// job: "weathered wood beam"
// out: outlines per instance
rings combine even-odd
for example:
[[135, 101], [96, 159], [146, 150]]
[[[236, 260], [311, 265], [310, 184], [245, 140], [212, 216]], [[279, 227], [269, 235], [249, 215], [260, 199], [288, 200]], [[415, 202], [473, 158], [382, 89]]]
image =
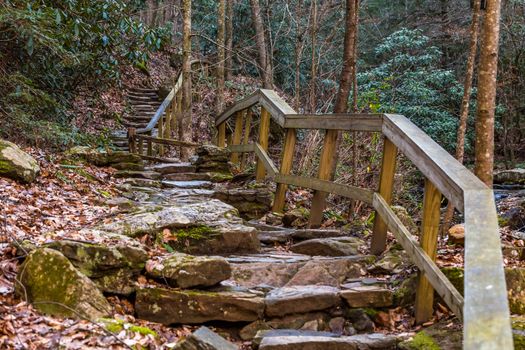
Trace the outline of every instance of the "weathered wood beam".
[[[287, 129], [285, 139], [284, 146], [281, 157], [280, 175], [288, 175], [292, 169], [296, 140], [296, 129]], [[277, 186], [274, 198], [274, 201], [272, 211], [281, 213], [284, 209], [285, 201], [286, 197], [287, 185], [283, 183], [279, 183]]]
[[330, 114], [298, 115], [287, 115], [286, 114], [284, 128], [309, 129], [342, 130], [348, 131], [382, 132], [382, 114]]
[[[261, 114], [260, 119], [259, 130], [258, 145], [260, 145], [262, 149], [266, 152], [268, 148], [269, 133], [271, 117], [269, 111], [265, 109], [267, 108], [261, 107]], [[266, 172], [265, 171], [265, 165], [262, 160], [259, 155], [259, 159], [257, 163], [256, 170], [256, 181], [263, 181], [265, 177]]]

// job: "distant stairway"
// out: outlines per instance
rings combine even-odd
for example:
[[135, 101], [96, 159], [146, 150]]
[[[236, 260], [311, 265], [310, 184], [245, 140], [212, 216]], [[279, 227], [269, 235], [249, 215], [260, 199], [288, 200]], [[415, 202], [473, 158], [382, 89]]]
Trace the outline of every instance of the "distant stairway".
[[[132, 108], [132, 115], [126, 118], [123, 118], [121, 124], [126, 128], [132, 127], [138, 129], [145, 128], [159, 107], [161, 103], [156, 89], [140, 87], [131, 87], [127, 93], [127, 99], [129, 104]], [[111, 136], [113, 146], [116, 150], [123, 151], [129, 151], [127, 135], [127, 131], [123, 129], [121, 130], [115, 130]]]

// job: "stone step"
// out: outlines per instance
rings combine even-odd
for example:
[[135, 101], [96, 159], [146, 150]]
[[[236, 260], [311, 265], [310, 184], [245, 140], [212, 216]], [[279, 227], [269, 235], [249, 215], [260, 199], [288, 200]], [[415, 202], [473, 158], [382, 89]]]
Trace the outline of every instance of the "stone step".
[[128, 91], [141, 93], [146, 92], [152, 92], [157, 93], [158, 91], [157, 89], [145, 87], [139, 87], [135, 86], [130, 88], [129, 87]]
[[189, 189], [209, 189], [214, 187], [213, 183], [208, 181], [173, 181], [165, 180], [161, 182], [163, 187], [168, 188]]
[[326, 238], [341, 237], [347, 235], [340, 230], [318, 229], [286, 229], [284, 230], [260, 231], [258, 234], [261, 242], [270, 244], [275, 243], [285, 243], [291, 241], [299, 241], [317, 238]]
[[121, 171], [117, 171], [113, 176], [116, 178], [137, 178], [153, 180], [157, 180], [161, 178], [161, 174], [157, 173], [158, 172], [146, 171], [133, 171], [123, 170]]
[[176, 164], [172, 163], [162, 164], [157, 164], [147, 168], [149, 170], [155, 171], [165, 175], [170, 174], [191, 173], [195, 173], [196, 167], [190, 163], [186, 162], [184, 163], [180, 163]]
[[165, 174], [162, 178], [166, 180], [177, 181], [211, 181], [212, 179], [210, 175], [206, 173], [198, 173], [193, 172], [189, 173], [179, 173]]
[[259, 348], [261, 350], [323, 350], [327, 349], [334, 350], [376, 349], [392, 350], [397, 349], [397, 340], [395, 336], [382, 334], [383, 333], [362, 334], [350, 336], [340, 336], [342, 337], [327, 336], [323, 334], [294, 334], [290, 335], [280, 331], [271, 331], [261, 337]]

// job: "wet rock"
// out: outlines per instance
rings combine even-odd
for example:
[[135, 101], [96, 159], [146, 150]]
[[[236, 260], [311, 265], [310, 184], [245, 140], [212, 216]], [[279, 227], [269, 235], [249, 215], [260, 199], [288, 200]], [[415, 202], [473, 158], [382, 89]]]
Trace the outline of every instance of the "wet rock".
[[316, 336], [311, 335], [307, 336], [289, 336], [263, 337], [259, 349], [262, 350], [326, 350], [324, 349], [337, 350], [364, 349], [396, 349], [396, 337], [379, 333], [365, 334], [359, 335], [338, 337]]
[[293, 287], [284, 287], [273, 290], [265, 297], [266, 309], [266, 315], [272, 317], [296, 313], [305, 313], [309, 312], [329, 309], [339, 304], [340, 300], [338, 293], [338, 289], [330, 286], [297, 286]]
[[525, 268], [516, 268], [512, 269], [508, 268], [509, 269], [505, 269], [505, 274], [507, 286], [509, 301], [509, 306], [511, 313], [521, 315], [525, 315]]
[[262, 317], [264, 310], [264, 300], [261, 295], [250, 292], [232, 290], [228, 291], [208, 291], [186, 290], [176, 290], [160, 288], [138, 289], [136, 297], [135, 308], [139, 318], [168, 325], [173, 324], [193, 324], [211, 321], [246, 322], [254, 321]]
[[236, 345], [228, 341], [212, 331], [208, 328], [203, 326], [198, 329], [188, 337], [177, 343], [174, 349], [177, 350], [237, 350], [238, 348]]
[[16, 144], [0, 139], [0, 176], [9, 178], [26, 183], [30, 183], [34, 181], [40, 171], [37, 161], [31, 156], [19, 148]]
[[271, 210], [272, 194], [267, 187], [261, 187], [256, 189], [249, 189], [237, 188], [229, 189], [225, 188], [219, 189], [214, 193], [213, 197], [231, 205], [237, 209], [242, 217], [249, 220], [261, 218], [265, 214]]
[[340, 292], [341, 297], [347, 302], [349, 306], [355, 308], [366, 307], [377, 308], [388, 307], [393, 304], [393, 295], [390, 290], [377, 286], [357, 286]]
[[100, 244], [94, 244], [85, 242], [66, 240], [62, 240], [45, 245], [49, 248], [59, 251], [70, 260], [73, 265], [85, 275], [93, 280], [102, 291], [110, 293], [129, 295], [135, 291], [134, 279], [136, 278], [145, 265], [148, 255], [144, 249], [122, 244], [108, 246]]
[[146, 265], [146, 271], [150, 276], [167, 282], [170, 286], [183, 288], [202, 287], [213, 286], [231, 277], [231, 269], [229, 263], [223, 257], [203, 256], [195, 256], [179, 253], [175, 253], [167, 256], [149, 260]]
[[408, 256], [404, 250], [398, 249], [394, 247], [388, 251], [383, 254], [382, 258], [370, 266], [368, 269], [369, 272], [375, 274], [396, 274], [401, 272], [405, 269], [410, 265], [410, 261]]
[[494, 184], [521, 184], [525, 183], [525, 169], [512, 169], [508, 170], [499, 171], [494, 173]]
[[307, 240], [293, 245], [290, 249], [292, 251], [299, 254], [303, 254], [315, 256], [346, 256], [359, 254], [358, 247], [365, 246], [364, 242], [358, 238], [354, 237], [341, 237], [337, 238], [323, 238]]
[[19, 282], [16, 286], [17, 294], [31, 302], [41, 312], [52, 315], [77, 318], [84, 317], [93, 320], [106, 316], [111, 312], [111, 307], [97, 287], [90, 279], [77, 270], [65, 256], [56, 250], [45, 248], [35, 250], [29, 254], [20, 269], [17, 278]]

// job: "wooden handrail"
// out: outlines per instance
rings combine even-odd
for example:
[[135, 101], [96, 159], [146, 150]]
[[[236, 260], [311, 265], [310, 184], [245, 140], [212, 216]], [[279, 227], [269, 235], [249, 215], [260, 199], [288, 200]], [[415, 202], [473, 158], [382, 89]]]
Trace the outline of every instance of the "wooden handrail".
[[[410, 233], [391, 209], [387, 201], [378, 192], [323, 180], [280, 173], [264, 149], [258, 144], [232, 145], [228, 147], [235, 153], [254, 152], [263, 165], [267, 173], [276, 183], [303, 187], [356, 199], [372, 205], [378, 214], [375, 220], [382, 220], [437, 292], [459, 319], [464, 321], [463, 349], [513, 349], [512, 337], [500, 237], [493, 192], [468, 170], [408, 119], [402, 115], [376, 114], [298, 115], [272, 90], [259, 90], [236, 103], [216, 118], [216, 127], [223, 127], [230, 117], [257, 104], [270, 113], [271, 119], [287, 130], [312, 129], [381, 132], [392, 149], [389, 156], [394, 158], [398, 150], [414, 163], [435, 189], [441, 193], [465, 215], [465, 297], [461, 295], [436, 265], [429, 254]], [[437, 210], [433, 204], [428, 210]]]

